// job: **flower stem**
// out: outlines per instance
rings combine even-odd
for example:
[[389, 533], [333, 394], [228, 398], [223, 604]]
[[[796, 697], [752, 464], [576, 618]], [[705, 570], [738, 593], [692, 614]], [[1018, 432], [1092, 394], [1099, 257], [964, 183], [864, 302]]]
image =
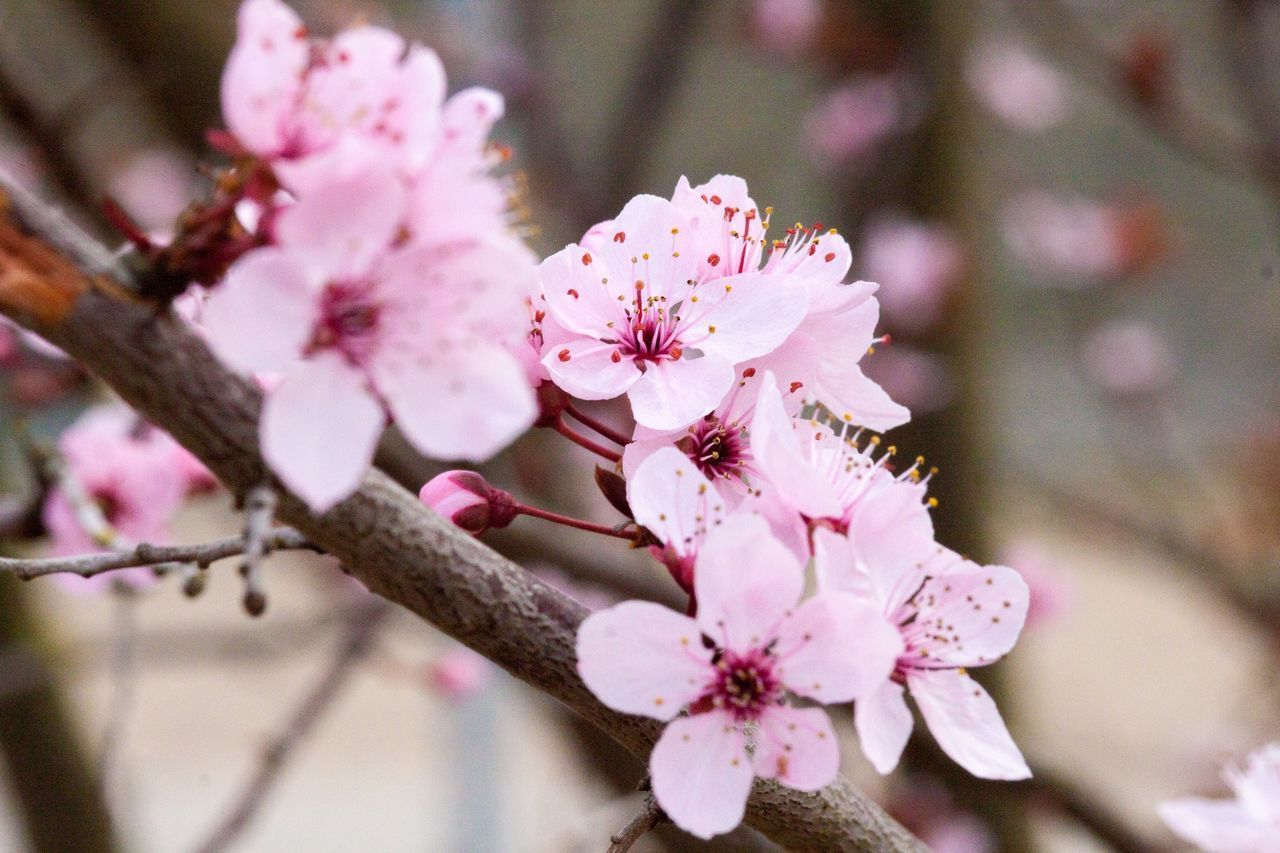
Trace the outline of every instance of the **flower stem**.
[[526, 515], [570, 527], [611, 537], [624, 539], [630, 541], [636, 538], [634, 532], [628, 532], [605, 525], [578, 519], [528, 505], [517, 503], [514, 510], [519, 514]]
[[557, 418], [553, 425], [554, 429], [569, 440], [609, 461], [617, 463], [621, 459], [621, 455], [617, 452], [609, 449], [578, 433], [565, 423], [562, 418]]
[[564, 409], [571, 417], [593, 430], [600, 435], [624, 447], [631, 442], [629, 438], [593, 417], [582, 412], [571, 403], [567, 403]]

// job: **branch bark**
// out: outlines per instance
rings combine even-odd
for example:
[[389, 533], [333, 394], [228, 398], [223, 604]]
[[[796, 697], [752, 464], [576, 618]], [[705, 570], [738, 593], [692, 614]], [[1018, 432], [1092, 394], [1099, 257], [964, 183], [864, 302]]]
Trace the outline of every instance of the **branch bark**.
[[[257, 422], [262, 400], [259, 388], [221, 367], [200, 339], [175, 318], [129, 298], [121, 282], [80, 275], [73, 257], [61, 256], [18, 224], [39, 218], [22, 209], [0, 219], [0, 310], [49, 339], [94, 371], [142, 414], [165, 429], [200, 458], [229, 488], [242, 494], [259, 483], [271, 482], [280, 496], [278, 517], [334, 556], [372, 591], [401, 605], [583, 716], [639, 757], [647, 757], [661, 728], [656, 722], [616, 713], [599, 703], [578, 677], [574, 649], [577, 629], [587, 610], [438, 517], [381, 472], [372, 469], [354, 495], [318, 517], [271, 475], [259, 450]], [[797, 851], [923, 851], [924, 846], [843, 778], [819, 792], [802, 793], [768, 781], [758, 781], [748, 805], [747, 822], [784, 846]], [[66, 234], [49, 236], [63, 246], [85, 242]]]

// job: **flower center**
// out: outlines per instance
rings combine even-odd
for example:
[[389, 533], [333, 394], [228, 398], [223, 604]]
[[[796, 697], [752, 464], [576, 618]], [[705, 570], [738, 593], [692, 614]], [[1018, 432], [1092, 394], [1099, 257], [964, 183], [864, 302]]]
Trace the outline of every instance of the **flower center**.
[[639, 361], [656, 361], [681, 358], [682, 348], [677, 337], [678, 320], [663, 313], [650, 308], [630, 320], [627, 327], [619, 337], [618, 343], [620, 355]]
[[369, 299], [367, 288], [353, 283], [330, 283], [321, 295], [320, 314], [308, 347], [309, 352], [327, 349], [337, 350], [354, 365], [363, 365], [372, 353], [379, 324], [379, 306]]
[[744, 656], [725, 651], [720, 652], [715, 663], [717, 677], [704, 698], [714, 707], [728, 711], [740, 720], [757, 719], [767, 705], [776, 704], [782, 695], [781, 685], [774, 673], [774, 660], [766, 651], [754, 650]]
[[705, 417], [689, 429], [689, 434], [676, 443], [677, 447], [688, 456], [708, 479], [742, 477], [751, 457], [744, 434], [744, 428], [735, 423], [726, 424], [713, 414]]

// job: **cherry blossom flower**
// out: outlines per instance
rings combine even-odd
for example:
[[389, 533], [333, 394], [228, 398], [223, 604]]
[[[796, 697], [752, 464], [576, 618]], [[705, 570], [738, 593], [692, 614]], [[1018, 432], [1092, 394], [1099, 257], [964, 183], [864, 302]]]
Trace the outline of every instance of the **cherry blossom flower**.
[[862, 247], [862, 263], [865, 274], [882, 285], [877, 293], [883, 319], [895, 329], [912, 334], [927, 332], [943, 320], [947, 304], [962, 268], [963, 252], [948, 228], [900, 218], [882, 218], [869, 225], [865, 232]]
[[1153, 326], [1140, 321], [1115, 322], [1105, 326], [1089, 337], [1083, 350], [1083, 359], [1090, 377], [1105, 391], [1123, 397], [1131, 397], [1155, 394], [1168, 388], [1177, 373], [1174, 356], [1167, 342]]
[[520, 365], [502, 343], [519, 338], [518, 296], [533, 268], [526, 249], [506, 234], [479, 234], [464, 242], [431, 243], [429, 233], [404, 244], [405, 189], [387, 170], [370, 170], [320, 186], [280, 214], [275, 228], [277, 245], [254, 250], [237, 261], [204, 307], [203, 320], [210, 343], [229, 365], [246, 372], [281, 372], [282, 379], [267, 392], [261, 424], [263, 452], [275, 472], [318, 512], [352, 493], [367, 468], [389, 412], [413, 446], [431, 457], [482, 460], [495, 453], [531, 424], [536, 406]]
[[627, 394], [637, 423], [661, 431], [681, 428], [713, 410], [735, 382], [735, 365], [770, 352], [784, 341], [804, 317], [807, 302], [801, 281], [792, 275], [763, 275], [752, 270], [713, 278], [704, 271], [710, 260], [701, 254], [691, 222], [669, 201], [652, 196], [637, 196], [609, 226], [609, 239], [589, 238], [586, 245], [572, 244], [544, 261], [539, 270], [547, 314], [557, 331], [543, 326], [543, 363], [555, 384], [580, 399], [607, 399]]
[[813, 40], [823, 20], [824, 10], [822, 0], [755, 0], [751, 9], [751, 27], [756, 39], [767, 49], [782, 54], [793, 54], [807, 47]]
[[808, 149], [814, 162], [828, 168], [843, 168], [867, 158], [882, 144], [894, 135], [911, 126], [915, 120], [914, 109], [904, 96], [901, 81], [894, 77], [888, 76], [848, 82], [827, 93], [810, 111], [804, 122], [804, 131]]
[[[826, 529], [815, 530], [815, 564], [820, 589], [850, 591], [867, 596], [901, 634], [904, 647], [892, 675], [855, 704], [855, 725], [865, 754], [879, 772], [888, 774], [896, 765], [914, 724], [904, 694], [909, 691], [939, 745], [951, 758], [977, 777], [1012, 780], [1030, 777], [1030, 771], [1009, 734], [990, 695], [968, 675], [965, 669], [992, 663], [1010, 650], [1022, 628], [1028, 604], [1028, 590], [1016, 571], [1005, 567], [976, 565], [893, 522], [901, 508], [891, 500], [881, 507], [881, 501], [868, 501], [853, 515], [847, 537]], [[884, 491], [890, 500], [899, 493]]]
[[975, 48], [967, 59], [966, 76], [970, 85], [981, 100], [995, 115], [1016, 129], [1033, 133], [1045, 131], [1062, 124], [1069, 112], [1071, 96], [1070, 85], [1060, 72], [1016, 43], [1000, 41], [990, 41]]
[[698, 553], [695, 582], [698, 604], [696, 619], [649, 602], [629, 601], [590, 615], [580, 627], [577, 642], [578, 670], [589, 688], [606, 705], [620, 712], [648, 716], [668, 723], [651, 756], [650, 772], [655, 799], [676, 825], [704, 839], [729, 830], [741, 822], [753, 777], [772, 778], [799, 790], [817, 790], [834, 780], [840, 757], [829, 717], [820, 709], [788, 705], [788, 693], [827, 704], [862, 695], [866, 686], [887, 677], [902, 642], [866, 603], [849, 594], [824, 593], [799, 603], [804, 581], [802, 566], [757, 518], [742, 515], [710, 532]]
[[1162, 803], [1159, 807], [1160, 818], [1180, 837], [1211, 853], [1278, 853], [1280, 849], [1280, 743], [1271, 743], [1248, 755], [1244, 767], [1229, 767], [1224, 772], [1224, 778], [1235, 796], [1232, 800], [1214, 800], [1197, 797], [1187, 797]]
[[[169, 525], [188, 492], [188, 475], [174, 449], [178, 445], [167, 434], [145, 423], [125, 405], [112, 403], [92, 408], [59, 437], [59, 450], [67, 470], [85, 496], [98, 506], [112, 533], [130, 542], [165, 543], [170, 537]], [[48, 494], [43, 509], [43, 522], [50, 534], [50, 556], [67, 556], [102, 550], [110, 543], [96, 540], [87, 529], [80, 510], [61, 489], [55, 486]], [[117, 581], [143, 586], [155, 578], [149, 569], [132, 569], [84, 578], [72, 575], [56, 575], [57, 582], [71, 592], [88, 592], [100, 590]]]

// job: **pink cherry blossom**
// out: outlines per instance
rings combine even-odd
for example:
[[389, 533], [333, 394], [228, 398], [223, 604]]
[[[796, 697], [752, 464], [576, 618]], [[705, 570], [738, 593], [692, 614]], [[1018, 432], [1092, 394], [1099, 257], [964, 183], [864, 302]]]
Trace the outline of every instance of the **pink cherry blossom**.
[[[107, 523], [123, 541], [165, 543], [170, 537], [169, 525], [188, 491], [188, 475], [174, 449], [177, 445], [170, 436], [140, 420], [138, 416], [124, 405], [112, 403], [89, 410], [59, 438], [59, 451], [69, 473], [87, 498], [98, 505]], [[77, 510], [60, 488], [50, 490], [43, 509], [43, 520], [50, 536], [50, 556], [66, 556], [102, 550], [106, 544], [91, 537]], [[73, 575], [57, 575], [58, 582], [71, 592], [98, 591], [119, 580], [137, 585], [149, 583], [154, 577], [148, 569], [138, 569], [104, 574], [87, 580]]]
[[429, 667], [428, 674], [431, 686], [444, 697], [455, 702], [465, 701], [478, 693], [489, 683], [492, 672], [492, 666], [486, 658], [465, 647], [458, 647], [443, 654]]
[[882, 285], [877, 293], [883, 317], [894, 329], [913, 334], [928, 332], [943, 320], [949, 299], [962, 268], [963, 254], [958, 242], [945, 227], [899, 218], [885, 218], [873, 222], [865, 231], [862, 249], [863, 272]]
[[278, 216], [275, 245], [251, 251], [236, 262], [206, 304], [202, 318], [211, 344], [228, 364], [246, 372], [281, 372], [282, 379], [267, 392], [261, 424], [263, 452], [274, 471], [318, 512], [349, 495], [361, 480], [389, 414], [414, 446], [431, 457], [482, 460], [495, 453], [531, 424], [535, 413], [533, 396], [518, 362], [502, 342], [519, 339], [518, 303], [533, 266], [526, 249], [506, 234], [479, 234], [464, 242], [432, 243], [429, 233], [404, 243], [405, 190], [399, 178], [385, 170], [370, 170], [320, 186]]
[[901, 634], [904, 647], [892, 675], [855, 704], [855, 723], [864, 753], [881, 774], [894, 769], [914, 725], [904, 696], [908, 690], [942, 750], [976, 777], [1013, 780], [1029, 777], [1030, 771], [1008, 732], [991, 697], [965, 670], [991, 663], [1010, 651], [1023, 625], [1028, 604], [1028, 588], [1015, 571], [1002, 566], [978, 566], [923, 538], [903, 534], [876, 502], [866, 502], [852, 518], [847, 537], [825, 529], [815, 530], [815, 562], [820, 589], [849, 591], [866, 596]]
[[735, 383], [735, 366], [773, 350], [796, 328], [806, 311], [803, 283], [795, 276], [744, 272], [713, 278], [702, 270], [708, 261], [695, 240], [694, 225], [669, 201], [652, 196], [637, 196], [610, 225], [608, 239], [590, 238], [586, 245], [572, 244], [543, 262], [539, 270], [547, 316], [554, 321], [556, 332], [544, 325], [543, 363], [555, 384], [581, 399], [608, 399], [627, 394], [637, 423], [658, 430], [680, 429], [711, 411]]
[[1115, 395], [1128, 397], [1148, 395], [1165, 390], [1177, 375], [1174, 355], [1167, 341], [1152, 325], [1139, 321], [1127, 321], [1108, 324], [1091, 335], [1086, 342], [1083, 352], [1083, 360], [1091, 378], [1104, 390]]
[[901, 81], [894, 77], [886, 76], [848, 82], [826, 93], [810, 111], [804, 122], [804, 131], [808, 149], [814, 162], [829, 169], [845, 168], [867, 158], [883, 143], [915, 122], [914, 110], [903, 95]]
[[767, 49], [783, 54], [797, 53], [812, 42], [823, 19], [824, 11], [822, 0], [754, 0], [751, 10], [751, 27], [756, 39]]
[[974, 49], [968, 58], [966, 76], [970, 85], [987, 108], [1013, 128], [1032, 133], [1046, 131], [1063, 123], [1069, 113], [1071, 94], [1069, 83], [1060, 72], [1016, 43], [992, 40]]
[[1228, 767], [1223, 776], [1234, 794], [1234, 799], [1222, 800], [1188, 797], [1162, 803], [1159, 807], [1159, 815], [1178, 836], [1211, 853], [1280, 853], [1280, 743], [1271, 743], [1248, 755], [1244, 767]]
[[588, 616], [578, 631], [578, 671], [597, 698], [615, 711], [652, 717], [668, 723], [649, 759], [654, 798], [676, 825], [704, 839], [730, 830], [742, 820], [753, 777], [773, 778], [799, 790], [817, 790], [835, 779], [840, 756], [829, 717], [820, 708], [797, 708], [787, 703], [788, 693], [827, 704], [863, 694], [864, 687], [887, 677], [902, 642], [866, 603], [849, 594], [824, 593], [799, 603], [804, 583], [802, 564], [771, 536], [762, 520], [742, 515], [710, 532], [698, 554], [696, 575], [697, 615], [694, 619], [649, 602], [629, 601]]

